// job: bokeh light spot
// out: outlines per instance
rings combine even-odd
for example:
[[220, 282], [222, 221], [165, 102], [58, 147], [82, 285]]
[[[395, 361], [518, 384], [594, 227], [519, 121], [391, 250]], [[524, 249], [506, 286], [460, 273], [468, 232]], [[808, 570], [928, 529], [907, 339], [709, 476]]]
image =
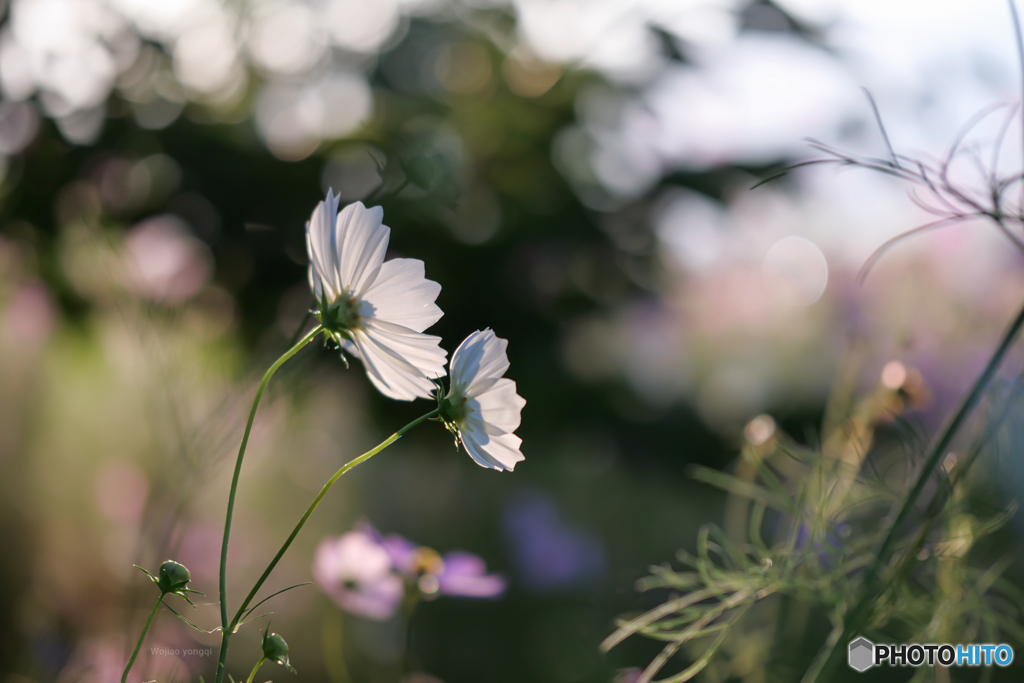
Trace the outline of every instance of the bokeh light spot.
[[774, 419], [768, 415], [764, 414], [756, 417], [747, 424], [744, 431], [745, 437], [752, 445], [759, 446], [764, 444], [773, 436], [776, 426]]
[[884, 367], [881, 376], [881, 383], [888, 389], [895, 391], [902, 387], [907, 378], [907, 370], [905, 366], [898, 361], [890, 361]]
[[825, 256], [817, 246], [809, 240], [798, 236], [789, 236], [778, 241], [768, 251], [763, 262], [763, 271], [768, 285], [777, 290], [786, 301], [795, 305], [806, 306], [812, 304], [820, 298], [826, 287], [828, 279], [828, 266]]

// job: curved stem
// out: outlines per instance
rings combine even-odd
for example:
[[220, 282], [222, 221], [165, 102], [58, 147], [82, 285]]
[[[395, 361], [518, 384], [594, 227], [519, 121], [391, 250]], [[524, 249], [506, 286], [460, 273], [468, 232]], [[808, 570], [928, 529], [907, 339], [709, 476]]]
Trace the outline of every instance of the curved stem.
[[330, 683], [352, 683], [352, 679], [345, 664], [343, 640], [346, 636], [344, 628], [344, 618], [342, 612], [332, 609], [325, 612], [322, 628], [322, 638], [321, 651], [324, 668], [327, 672]]
[[1002, 341], [956, 412], [947, 424], [930, 450], [928, 457], [912, 488], [902, 503], [867, 570], [864, 587], [859, 598], [844, 619], [844, 628], [835, 642], [830, 638], [826, 651], [808, 672], [804, 679], [808, 683], [820, 680], [828, 680], [841, 659], [845, 645], [859, 630], [862, 620], [874, 601], [885, 588], [882, 573], [883, 568], [890, 560], [901, 527], [910, 515], [917, 501], [935, 470], [945, 456], [954, 437], [981, 399], [989, 383], [998, 370], [1009, 349], [1024, 326], [1024, 306], [1002, 337]]
[[266, 656], [261, 656], [252, 670], [248, 678], [246, 683], [252, 683], [256, 674], [258, 670], [261, 666], [266, 660]]
[[406, 584], [406, 591], [405, 598], [402, 605], [402, 612], [405, 624], [405, 628], [404, 651], [402, 661], [403, 677], [411, 677], [413, 670], [413, 619], [415, 611], [421, 597], [421, 593], [418, 587], [414, 584]]
[[298, 327], [290, 339], [289, 344], [290, 346], [296, 344], [299, 340], [302, 331], [313, 315], [313, 310], [308, 310], [302, 319]]
[[290, 546], [304, 525], [328, 492], [342, 475], [382, 451], [396, 441], [405, 433], [422, 422], [438, 414], [440, 410], [436, 409], [409, 423], [390, 436], [377, 446], [347, 463], [334, 473], [314, 499], [280, 549], [251, 590], [239, 608], [225, 633], [225, 636], [239, 624], [247, 607]]
[[156, 602], [152, 610], [140, 635], [138, 642], [122, 675], [121, 683], [125, 683], [129, 672], [135, 661], [140, 650], [146, 635], [165, 594], [161, 593]]
[[223, 682], [226, 659], [227, 643], [230, 633], [227, 614], [226, 591], [227, 556], [236, 492], [245, 451], [258, 406], [263, 393], [271, 378], [282, 365], [310, 342], [324, 329], [319, 324], [303, 338], [282, 355], [266, 372], [256, 392], [243, 435], [235, 465], [229, 495], [220, 561], [219, 582], [221, 619], [223, 629], [221, 650], [216, 677], [217, 683]]

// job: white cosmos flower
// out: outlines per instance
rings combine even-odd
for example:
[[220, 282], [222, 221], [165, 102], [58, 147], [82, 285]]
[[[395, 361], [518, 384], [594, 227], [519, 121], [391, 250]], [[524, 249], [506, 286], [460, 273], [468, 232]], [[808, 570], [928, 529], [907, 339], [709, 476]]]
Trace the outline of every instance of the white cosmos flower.
[[326, 329], [345, 351], [361, 360], [372, 383], [386, 396], [400, 400], [432, 397], [435, 386], [431, 380], [445, 375], [446, 351], [439, 346], [441, 338], [422, 333], [443, 316], [441, 309], [434, 303], [441, 289], [440, 285], [424, 278], [424, 264], [421, 260], [401, 258], [384, 261], [391, 230], [382, 224], [383, 210], [379, 207], [367, 208], [360, 202], [348, 205], [338, 214], [338, 199], [329, 191], [326, 200], [319, 203], [307, 224], [306, 237], [310, 262], [309, 273], [310, 285], [321, 309], [318, 316]]
[[473, 332], [453, 353], [450, 365], [450, 389], [442, 405], [442, 418], [477, 464], [491, 469], [512, 470], [524, 457], [520, 451], [521, 439], [512, 433], [520, 426], [521, 412], [527, 401], [518, 395], [515, 382], [502, 376], [510, 366], [506, 352], [508, 341], [496, 336], [491, 329]]

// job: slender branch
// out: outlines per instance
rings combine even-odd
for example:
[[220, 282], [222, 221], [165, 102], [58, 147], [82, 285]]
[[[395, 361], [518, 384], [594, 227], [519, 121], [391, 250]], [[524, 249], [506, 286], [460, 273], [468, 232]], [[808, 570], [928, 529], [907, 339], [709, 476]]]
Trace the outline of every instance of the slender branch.
[[223, 683], [227, 648], [230, 631], [228, 624], [226, 590], [227, 556], [236, 492], [245, 451], [258, 406], [263, 393], [271, 378], [282, 365], [310, 342], [324, 329], [318, 324], [314, 329], [282, 355], [266, 372], [256, 392], [245, 428], [236, 461], [229, 493], [224, 532], [222, 543], [220, 562], [219, 581], [221, 622], [224, 629], [216, 676], [217, 683]]
[[122, 675], [121, 683], [125, 683], [129, 672], [135, 661], [143, 643], [144, 639], [161, 604], [165, 594], [161, 593], [152, 610], [140, 635], [139, 639]]
[[1018, 249], [1024, 254], [1024, 243], [1012, 233], [1006, 225], [1002, 217], [998, 216], [990, 216], [996, 224], [1000, 231], [1013, 242]]
[[884, 143], [888, 151], [893, 165], [899, 167], [900, 165], [899, 160], [890, 141], [881, 116], [879, 109], [875, 100], [870, 91], [866, 88], [862, 88], [871, 106], [876, 122]]
[[899, 234], [885, 242], [872, 253], [860, 270], [857, 277], [858, 282], [863, 283], [870, 272], [886, 252], [895, 245], [910, 237], [935, 229], [946, 227], [968, 218], [968, 216], [960, 214], [940, 219], [914, 228]]
[[[1021, 84], [1022, 106], [1024, 106], [1024, 36], [1022, 33], [1021, 20], [1017, 9], [1015, 0], [1008, 0], [1009, 5], [1013, 21], [1018, 60], [1018, 64], [1021, 70]], [[1024, 111], [1022, 111], [1022, 145], [1024, 145]], [[1022, 187], [1022, 197], [1021, 202], [1024, 207], [1024, 187]]]
[[997, 180], [1000, 155], [1006, 136], [1013, 121], [1019, 109], [1020, 105], [1019, 102], [1011, 107], [1001, 127], [993, 146], [990, 164], [990, 184], [993, 188], [998, 186]]
[[246, 683], [252, 683], [256, 674], [258, 670], [261, 666], [266, 660], [266, 656], [262, 656], [257, 662], [251, 672], [248, 678]]
[[405, 433], [422, 422], [437, 415], [440, 410], [436, 409], [414, 420], [390, 436], [374, 448], [343, 465], [325, 484], [302, 516], [289, 536], [249, 593], [239, 608], [229, 626], [225, 631], [225, 637], [236, 627], [248, 605], [281, 559], [305, 524], [327, 493], [342, 475], [379, 453], [396, 441]]

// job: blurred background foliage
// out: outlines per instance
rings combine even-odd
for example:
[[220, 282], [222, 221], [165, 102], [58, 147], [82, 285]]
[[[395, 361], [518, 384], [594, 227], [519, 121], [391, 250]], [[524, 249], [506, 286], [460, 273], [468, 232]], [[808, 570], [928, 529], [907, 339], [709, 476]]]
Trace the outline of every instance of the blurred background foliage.
[[[898, 360], [919, 399], [905, 416], [923, 434], [934, 426], [979, 369], [1022, 290], [1021, 258], [988, 229], [966, 225], [899, 249], [860, 285], [856, 271], [883, 240], [924, 221], [902, 189], [881, 178], [810, 171], [751, 192], [758, 179], [801, 155], [806, 134], [877, 152], [880, 142], [858, 83], [874, 90], [896, 143], [934, 151], [981, 105], [1019, 98], [1005, 5], [782, 0], [458, 0], [252, 0], [8, 0], [0, 33], [0, 365], [0, 668], [11, 681], [113, 681], [145, 614], [150, 586], [133, 568], [173, 557], [191, 568], [195, 587], [213, 596], [228, 467], [256, 380], [288, 343], [312, 303], [307, 284], [303, 223], [329, 186], [345, 200], [381, 204], [392, 232], [391, 254], [419, 258], [442, 289], [443, 318], [433, 329], [451, 350], [469, 331], [489, 326], [510, 341], [511, 375], [528, 401], [520, 431], [527, 459], [514, 474], [496, 476], [456, 452], [444, 430], [426, 426], [340, 482], [275, 574], [270, 589], [309, 580], [313, 549], [324, 536], [344, 533], [362, 518], [444, 552], [459, 547], [479, 554], [511, 581], [507, 596], [491, 603], [441, 599], [418, 608], [409, 642], [418, 681], [607, 681], [654, 656], [654, 643], [629, 643], [606, 659], [597, 649], [619, 613], [656, 604], [634, 592], [633, 582], [696, 541], [699, 525], [723, 516], [724, 495], [687, 477], [688, 465], [732, 468], [751, 418], [768, 411], [788, 432], [813, 440], [836, 370], [853, 347], [862, 355], [857, 386], [874, 387], [886, 362]], [[329, 350], [307, 350], [279, 374], [257, 420], [236, 513], [229, 596], [240, 596], [330, 472], [423, 410], [383, 399]], [[343, 681], [342, 656], [353, 681], [398, 681], [406, 637], [398, 625], [346, 617], [313, 586], [275, 602], [274, 630], [286, 635], [302, 679]], [[181, 682], [211, 676], [213, 657], [144, 656], [138, 675]], [[214, 643], [162, 613], [148, 646], [180, 649]], [[257, 628], [231, 650], [232, 671], [247, 669], [258, 654]], [[1003, 164], [1020, 164], [1019, 133], [1010, 132]], [[1010, 476], [992, 487], [996, 498], [1014, 496], [1021, 480]], [[217, 608], [206, 604], [192, 614], [199, 624], [216, 626]]]

